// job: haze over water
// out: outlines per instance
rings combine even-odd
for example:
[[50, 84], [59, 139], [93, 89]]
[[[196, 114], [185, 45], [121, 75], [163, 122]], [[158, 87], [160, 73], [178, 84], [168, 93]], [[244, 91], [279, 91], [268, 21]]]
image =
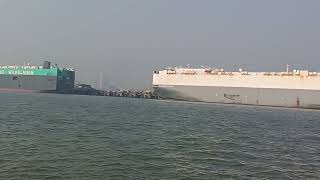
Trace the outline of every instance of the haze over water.
[[320, 145], [320, 111], [307, 110], [210, 104], [103, 97], [76, 96], [45, 94], [14, 94], [0, 93], [0, 145], [0, 179], [152, 179], [320, 179], [320, 159], [319, 155]]
[[153, 70], [160, 70], [169, 66], [188, 66], [194, 67], [207, 66], [236, 71], [240, 68], [252, 71], [286, 71], [286, 64], [291, 65], [289, 69], [307, 69], [313, 71], [320, 71], [320, 10], [320, 0], [266, 0], [262, 1], [250, 0], [122, 0], [56, 0], [52, 1], [34, 0], [23, 1], [19, 0], [0, 0], [0, 64], [22, 64], [28, 57], [32, 64], [41, 65], [43, 58], [49, 58], [60, 66], [72, 67], [76, 69], [77, 81], [92, 84], [96, 87], [100, 86], [99, 73], [103, 73], [103, 88], [117, 87], [121, 89], [138, 89], [151, 88]]

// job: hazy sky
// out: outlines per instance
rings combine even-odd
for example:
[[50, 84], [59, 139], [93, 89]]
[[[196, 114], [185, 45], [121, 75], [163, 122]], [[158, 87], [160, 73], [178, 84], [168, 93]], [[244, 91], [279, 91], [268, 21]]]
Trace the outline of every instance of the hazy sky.
[[297, 67], [320, 71], [320, 0], [180, 0], [0, 0], [0, 64], [22, 64], [26, 58], [31, 58], [33, 64], [42, 64], [43, 57], [54, 57], [54, 62], [63, 66], [70, 66], [76, 68], [78, 81], [98, 85], [99, 73], [103, 71], [105, 87], [114, 86], [125, 88], [144, 88], [151, 87], [152, 71], [171, 66], [176, 66], [189, 64], [195, 67], [203, 65], [235, 70], [241, 67], [250, 70], [284, 70], [287, 63]]

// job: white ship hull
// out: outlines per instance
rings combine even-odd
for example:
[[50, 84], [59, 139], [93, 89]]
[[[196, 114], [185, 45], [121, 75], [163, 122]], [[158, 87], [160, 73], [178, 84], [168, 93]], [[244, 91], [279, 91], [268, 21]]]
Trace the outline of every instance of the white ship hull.
[[304, 74], [294, 75], [265, 75], [261, 73], [255, 73], [243, 75], [239, 73], [225, 74], [224, 75], [190, 74], [169, 73], [165, 70], [153, 74], [153, 85], [155, 92], [163, 99], [170, 99], [190, 101], [210, 102], [217, 103], [243, 104], [248, 105], [274, 106], [285, 107], [305, 108], [320, 109], [320, 75], [316, 74], [309, 75]]
[[243, 88], [224, 87], [185, 86], [178, 85], [176, 86], [154, 86], [155, 93], [157, 93], [161, 99], [169, 99], [189, 101], [206, 102], [220, 103], [252, 105], [271, 106], [288, 107], [305, 108], [320, 109], [320, 91], [314, 90], [307, 90], [273, 89]]

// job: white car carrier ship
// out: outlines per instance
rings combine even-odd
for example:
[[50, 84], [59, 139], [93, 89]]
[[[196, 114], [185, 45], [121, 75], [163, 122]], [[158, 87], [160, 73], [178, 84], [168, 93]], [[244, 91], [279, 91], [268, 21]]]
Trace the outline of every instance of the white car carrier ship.
[[210, 102], [219, 103], [227, 103], [253, 105], [271, 106], [292, 107], [320, 109], [320, 72], [312, 72], [304, 70], [294, 70], [290, 73], [287, 67], [287, 72], [251, 72], [240, 70], [237, 72], [227, 72], [222, 69], [209, 69], [204, 68], [200, 69], [180, 68], [168, 68], [161, 71], [155, 71], [153, 74], [153, 88], [160, 98], [165, 99], [170, 99], [192, 101]]

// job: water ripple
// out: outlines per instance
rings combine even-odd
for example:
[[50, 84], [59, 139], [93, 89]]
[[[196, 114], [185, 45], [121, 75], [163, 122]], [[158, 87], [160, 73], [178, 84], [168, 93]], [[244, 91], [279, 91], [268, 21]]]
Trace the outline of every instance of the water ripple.
[[43, 94], [19, 94], [1, 93], [0, 98], [0, 133], [0, 179], [290, 179], [320, 179], [320, 111], [278, 108], [220, 105], [210, 104], [102, 97], [74, 96]]

